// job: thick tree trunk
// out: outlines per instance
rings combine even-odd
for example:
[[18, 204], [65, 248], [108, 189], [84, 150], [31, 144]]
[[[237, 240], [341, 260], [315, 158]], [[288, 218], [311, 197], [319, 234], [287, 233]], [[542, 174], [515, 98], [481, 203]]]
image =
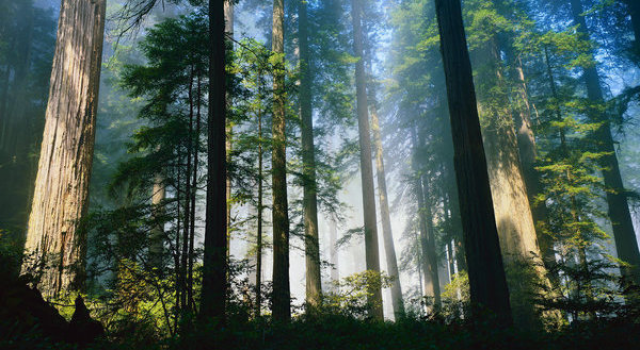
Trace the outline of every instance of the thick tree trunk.
[[383, 148], [379, 120], [377, 114], [377, 109], [375, 105], [375, 101], [371, 101], [370, 110], [371, 108], [371, 119], [375, 151], [376, 167], [376, 173], [378, 188], [378, 196], [380, 207], [384, 244], [388, 272], [391, 278], [392, 284], [391, 288], [392, 304], [395, 316], [398, 317], [403, 316], [405, 312], [401, 286], [400, 281], [400, 276], [391, 225], [390, 215], [385, 174]]
[[284, 0], [275, 0], [273, 10], [272, 52], [275, 56], [273, 120], [272, 131], [273, 139], [272, 162], [272, 179], [273, 203], [272, 214], [273, 236], [273, 290], [272, 311], [274, 320], [278, 322], [289, 322], [291, 317], [290, 306], [289, 257], [289, 225], [287, 191], [286, 174], [286, 150], [285, 117], [286, 105], [284, 43]]
[[[515, 125], [517, 144], [519, 152], [523, 179], [526, 185], [527, 195], [529, 202], [543, 262], [545, 267], [552, 270], [556, 263], [554, 244], [552, 238], [543, 232], [543, 226], [548, 220], [548, 211], [545, 203], [536, 203], [536, 199], [544, 192], [539, 172], [535, 169], [537, 157], [537, 147], [531, 120], [531, 106], [523, 68], [519, 57], [515, 57], [515, 53], [509, 44], [507, 44], [507, 55], [508, 65], [512, 67], [511, 74], [515, 84], [515, 92], [517, 99], [513, 117]], [[549, 279], [554, 286], [558, 286], [559, 281], [556, 273], [549, 273]]]
[[[367, 270], [376, 273], [380, 273], [379, 251], [375, 202], [371, 153], [371, 145], [367, 104], [366, 79], [364, 67], [363, 37], [361, 21], [362, 10], [361, 5], [361, 0], [352, 0], [352, 14], [354, 34], [354, 54], [359, 59], [356, 64], [356, 90], [359, 136], [361, 171], [363, 198], [365, 241], [366, 265]], [[383, 319], [382, 296], [381, 287], [369, 286], [368, 295], [368, 309], [370, 316], [376, 319]]]
[[[105, 19], [106, 1], [72, 1], [66, 0], [62, 2], [46, 117], [45, 126], [25, 249], [31, 253], [35, 263], [43, 263], [51, 267], [42, 271], [39, 287], [44, 295], [51, 296], [63, 290], [77, 289], [82, 282], [86, 236], [78, 231], [78, 224], [88, 210], [88, 192], [92, 166], [95, 137], [95, 128]], [[30, 267], [28, 259], [23, 268], [23, 273], [28, 272]]]
[[[625, 191], [611, 130], [609, 117], [605, 113], [595, 110], [591, 110], [588, 116], [595, 123], [603, 123], [595, 133], [596, 142], [600, 151], [608, 153], [600, 160], [603, 171], [604, 183], [607, 188], [606, 195], [609, 210], [608, 211], [612, 226], [618, 257], [632, 266], [628, 267], [621, 267], [622, 274], [628, 281], [640, 285], [640, 254], [627, 199], [627, 195]], [[598, 73], [595, 66], [590, 66], [584, 69], [583, 79], [587, 89], [587, 96], [590, 102], [604, 104], [605, 102]], [[583, 9], [580, 0], [571, 0], [571, 6], [574, 21], [578, 26], [577, 30], [588, 38], [589, 34], [583, 14]], [[591, 53], [592, 58], [595, 62], [595, 54]]]
[[303, 180], [303, 204], [305, 239], [306, 275], [306, 296], [307, 312], [312, 312], [319, 307], [322, 301], [320, 253], [319, 248], [317, 185], [315, 167], [315, 152], [312, 113], [312, 98], [311, 85], [313, 81], [310, 65], [308, 34], [307, 0], [298, 0], [300, 61], [300, 104], [302, 143]]
[[[372, 129], [375, 154], [376, 176], [378, 188], [378, 198], [379, 202], [387, 269], [391, 279], [391, 295], [393, 311], [396, 318], [404, 316], [405, 312], [396, 253], [391, 225], [384, 162], [384, 153], [382, 141], [380, 122], [378, 116], [377, 104], [372, 61], [372, 45], [365, 35], [366, 49], [366, 71], [369, 83], [367, 87], [369, 97], [368, 102], [371, 120], [371, 129]], [[368, 21], [363, 21], [365, 25]]]
[[227, 240], [226, 151], [225, 145], [226, 133], [226, 112], [225, 47], [224, 0], [209, 0], [209, 30], [210, 40], [209, 98], [208, 121], [208, 150], [206, 220], [203, 265], [202, 298], [200, 310], [200, 318], [214, 318], [224, 322], [225, 317], [227, 284]]
[[459, 192], [459, 197], [468, 267], [472, 303], [480, 304], [495, 312], [501, 322], [506, 325], [511, 323], [511, 311], [509, 303], [509, 296], [499, 243], [492, 197], [479, 120], [472, 72], [466, 42], [460, 0], [435, 0], [441, 43], [441, 49], [444, 65], [455, 154], [454, 158]]
[[522, 170], [511, 112], [508, 108], [510, 102], [507, 93], [495, 92], [494, 86], [502, 87], [498, 91], [506, 91], [504, 78], [502, 70], [497, 37], [493, 36], [480, 47], [475, 55], [478, 71], [478, 80], [482, 88], [478, 95], [480, 116], [485, 126], [482, 130], [496, 219], [502, 254], [504, 260], [510, 292], [513, 315], [518, 326], [528, 329], [539, 326], [539, 320], [532, 296], [544, 292], [534, 283], [522, 283], [523, 274], [532, 272], [531, 276], [540, 281], [547, 280], [540, 259], [540, 251]]

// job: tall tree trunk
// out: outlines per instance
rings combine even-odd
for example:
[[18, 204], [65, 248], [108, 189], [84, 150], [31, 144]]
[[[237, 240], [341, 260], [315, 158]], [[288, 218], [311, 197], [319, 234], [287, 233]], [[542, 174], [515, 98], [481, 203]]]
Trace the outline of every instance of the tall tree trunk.
[[[594, 132], [599, 151], [608, 153], [599, 160], [603, 169], [604, 184], [607, 188], [606, 195], [609, 210], [608, 211], [612, 226], [618, 257], [632, 266], [628, 267], [621, 267], [621, 273], [628, 281], [640, 285], [640, 254], [627, 199], [627, 195], [625, 191], [611, 131], [610, 119], [607, 115], [594, 109], [588, 112], [588, 117], [594, 122], [603, 124]], [[584, 68], [583, 79], [587, 89], [587, 98], [594, 103], [604, 104], [605, 102], [598, 73], [595, 65]], [[574, 21], [578, 26], [577, 30], [588, 38], [589, 34], [585, 19], [582, 15], [583, 9], [580, 0], [571, 0], [571, 7]], [[595, 58], [592, 51], [591, 56], [595, 63]]]
[[[231, 200], [232, 196], [232, 178], [227, 167], [226, 182], [227, 214], [227, 260], [230, 256], [230, 248], [232, 228], [232, 213], [233, 201]], [[234, 26], [235, 20], [234, 5], [233, 1], [224, 1], [225, 33], [232, 39], [234, 36]], [[227, 119], [226, 124], [226, 133], [227, 137], [225, 145], [226, 149], [226, 160], [227, 164], [231, 164], [231, 157], [233, 146], [233, 127], [231, 122]], [[231, 96], [227, 92], [227, 98], [228, 110], [232, 104]], [[234, 45], [232, 40], [229, 40], [229, 44], [232, 50]]]
[[[371, 145], [367, 104], [366, 79], [364, 67], [363, 37], [361, 19], [362, 12], [361, 5], [361, 0], [352, 0], [352, 13], [354, 36], [354, 54], [358, 59], [355, 70], [356, 78], [356, 90], [359, 136], [363, 200], [366, 264], [367, 270], [376, 273], [380, 273], [379, 251], [373, 179], [373, 174], [371, 154]], [[383, 319], [382, 294], [380, 286], [374, 286], [370, 285], [368, 291], [368, 309], [370, 316], [376, 319]]]
[[215, 318], [223, 322], [225, 317], [227, 286], [227, 243], [226, 152], [225, 144], [226, 134], [226, 118], [225, 43], [224, 0], [209, 0], [209, 34], [210, 48], [208, 130], [208, 150], [206, 220], [203, 265], [202, 298], [200, 313], [201, 318]]
[[[255, 317], [260, 317], [262, 302], [262, 291], [261, 287], [262, 279], [262, 265], [263, 259], [262, 254], [263, 244], [262, 240], [263, 228], [263, 185], [263, 157], [262, 134], [262, 108], [260, 103], [258, 107], [257, 119], [258, 123], [258, 191], [257, 218], [256, 267], [256, 302]], [[260, 90], [261, 72], [259, 69], [257, 76], [258, 86], [258, 98], [260, 102], [262, 98]]]
[[378, 187], [378, 196], [380, 207], [383, 235], [385, 252], [388, 272], [391, 278], [392, 284], [391, 288], [392, 304], [395, 316], [399, 317], [403, 316], [405, 312], [401, 286], [400, 281], [400, 277], [391, 224], [384, 165], [383, 152], [383, 148], [379, 120], [377, 114], [377, 109], [375, 105], [375, 101], [370, 101], [371, 119], [374, 143], [376, 164], [376, 175]]
[[289, 322], [291, 317], [290, 306], [289, 257], [289, 225], [287, 191], [286, 174], [286, 144], [285, 125], [286, 97], [285, 74], [284, 39], [284, 0], [274, 0], [273, 17], [272, 51], [275, 56], [274, 79], [274, 96], [272, 133], [273, 137], [272, 163], [273, 203], [272, 215], [273, 235], [273, 290], [272, 311], [274, 320], [280, 322]]
[[317, 190], [314, 137], [313, 128], [312, 97], [311, 86], [313, 79], [310, 67], [310, 61], [308, 35], [307, 0], [298, 0], [300, 61], [300, 106], [302, 142], [303, 180], [303, 205], [305, 240], [306, 274], [306, 296], [307, 312], [312, 312], [318, 308], [322, 301], [320, 253], [319, 246]]
[[[64, 0], [61, 9], [44, 131], [33, 202], [29, 223], [25, 249], [34, 253], [35, 263], [43, 263], [53, 267], [43, 271], [39, 286], [44, 295], [51, 296], [63, 290], [77, 289], [82, 284], [86, 236], [78, 231], [78, 224], [88, 210], [88, 195], [95, 139], [95, 130], [105, 18], [106, 1], [74, 1]], [[23, 272], [27, 272], [30, 268], [28, 261], [23, 267]]]
[[[518, 99], [513, 115], [515, 124], [516, 135], [521, 164], [522, 174], [525, 183], [533, 220], [537, 234], [542, 259], [545, 267], [553, 271], [556, 264], [555, 252], [552, 238], [543, 232], [543, 226], [548, 220], [548, 211], [545, 203], [536, 203], [536, 199], [542, 194], [543, 190], [540, 174], [535, 168], [538, 155], [536, 142], [532, 127], [531, 116], [531, 106], [526, 82], [521, 60], [516, 55], [510, 43], [505, 45], [507, 53], [508, 66], [512, 67], [511, 74], [515, 82], [515, 92]], [[554, 286], [558, 286], [559, 280], [556, 273], [549, 273], [549, 279]]]
[[447, 252], [447, 258], [448, 280], [449, 284], [453, 281], [453, 277], [456, 273], [455, 267], [455, 263], [453, 249], [453, 241], [449, 241], [446, 246]]
[[467, 260], [472, 304], [480, 304], [495, 312], [501, 322], [506, 325], [512, 323], [509, 296], [499, 243], [487, 166], [482, 140], [472, 73], [463, 25], [460, 0], [435, 0], [437, 17], [441, 39], [441, 49], [444, 65], [455, 155], [454, 160], [456, 171]]
[[332, 282], [338, 282], [340, 277], [339, 272], [339, 265], [338, 250], [336, 246], [338, 241], [338, 235], [337, 224], [336, 220], [332, 218], [329, 223], [330, 243], [330, 262], [332, 266], [331, 272], [330, 274]]
[[194, 311], [196, 310], [195, 301], [193, 297], [194, 287], [193, 271], [195, 256], [195, 238], [196, 206], [198, 186], [200, 138], [201, 130], [202, 83], [201, 82], [201, 72], [198, 72], [197, 81], [197, 95], [196, 99], [197, 103], [196, 120], [196, 128], [194, 138], [194, 145], [195, 149], [194, 154], [194, 168], [192, 174], [192, 182], [191, 205], [190, 230], [189, 241], [188, 264], [188, 296], [190, 309]]
[[434, 304], [434, 310], [438, 312], [441, 308], [441, 298], [440, 279], [438, 273], [438, 259], [435, 242], [435, 230], [433, 225], [432, 198], [431, 187], [428, 178], [428, 174], [424, 173], [421, 177], [421, 183], [424, 200], [423, 214], [427, 219], [427, 235], [423, 239], [423, 249], [426, 253], [426, 258], [429, 262], [429, 271], [433, 286]]
[[[416, 254], [417, 263], [416, 265], [416, 269], [418, 276], [418, 295], [421, 296], [427, 295], [426, 283], [424, 275], [423, 275], [426, 271], [424, 265], [424, 258], [419, 249]], [[421, 245], [420, 234], [421, 228], [414, 230], [414, 240], [416, 245]], [[421, 309], [426, 312], [426, 307]], [[421, 225], [420, 221], [418, 225], [419, 226]]]
[[[505, 264], [511, 299], [511, 306], [516, 324], [520, 327], [529, 329], [541, 326], [533, 296], [544, 293], [538, 282], [546, 281], [545, 271], [542, 265], [541, 256], [521, 165], [512, 114], [504, 76], [497, 35], [492, 35], [477, 51], [474, 57], [478, 64], [478, 81], [482, 88], [478, 94], [480, 116], [487, 127], [482, 128], [493, 201], [502, 254]], [[525, 273], [537, 281], [529, 283], [522, 283], [522, 277]]]
[[428, 189], [423, 181], [425, 175], [421, 174], [421, 170], [418, 165], [419, 161], [417, 156], [420, 143], [418, 139], [415, 126], [412, 126], [410, 131], [413, 150], [413, 159], [412, 164], [415, 180], [414, 187], [418, 204], [418, 209], [417, 213], [419, 218], [421, 256], [422, 268], [424, 276], [424, 287], [425, 295], [434, 297], [434, 311], [438, 311], [441, 306], [441, 300], [439, 284], [439, 278], [437, 274], [437, 258], [435, 250], [435, 245], [432, 240], [433, 234], [433, 222]]
[[192, 177], [193, 147], [194, 115], [195, 116], [193, 87], [194, 79], [194, 67], [192, 66], [190, 71], [188, 95], [189, 105], [189, 124], [187, 146], [186, 144], [187, 152], [185, 179], [184, 222], [181, 258], [181, 269], [179, 282], [182, 284], [181, 304], [183, 308], [183, 318], [188, 310], [187, 302], [188, 286], [187, 280], [188, 272], [188, 256], [190, 236], [191, 220], [191, 211], [194, 209], [191, 207], [192, 189], [192, 185], [191, 181]]
[[[175, 195], [176, 215], [175, 238], [173, 250], [175, 277], [175, 303], [174, 312], [175, 316], [174, 321], [174, 326], [175, 332], [177, 332], [180, 318], [181, 306], [181, 297], [183, 290], [183, 286], [181, 282], [181, 274], [180, 243], [182, 222], [180, 219], [180, 214], [182, 210], [181, 205], [181, 172], [177, 170], [176, 174]], [[180, 148], [176, 149], [176, 158], [178, 163], [182, 163]]]
[[[391, 288], [392, 305], [395, 317], [400, 317], [404, 316], [405, 312], [396, 253], [391, 225], [386, 180], [386, 174], [384, 164], [384, 153], [382, 141], [380, 122], [378, 116], [378, 108], [377, 104], [372, 61], [372, 45], [365, 35], [364, 39], [366, 46], [365, 54], [367, 63], [366, 67], [366, 71], [369, 83], [367, 87], [369, 96], [368, 100], [375, 153], [376, 175], [378, 190], [378, 198], [380, 207], [380, 211], [387, 268], [392, 283]], [[363, 26], [368, 21], [363, 21]]]

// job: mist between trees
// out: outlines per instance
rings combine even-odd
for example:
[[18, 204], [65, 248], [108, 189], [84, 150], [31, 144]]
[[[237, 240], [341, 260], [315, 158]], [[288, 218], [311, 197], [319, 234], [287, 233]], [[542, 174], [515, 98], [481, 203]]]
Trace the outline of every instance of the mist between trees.
[[[506, 344], [511, 335], [534, 348], [553, 348], [601, 329], [602, 340], [613, 341], [617, 331], [637, 332], [640, 281], [639, 194], [640, 2], [629, 0], [306, 0], [242, 1], [164, 0], [0, 1], [0, 253], [6, 305], [36, 305], [16, 297], [25, 285], [37, 291], [62, 315], [70, 318], [82, 297], [92, 317], [105, 327], [104, 347], [118, 343], [199, 348], [214, 336], [211, 348], [301, 347], [291, 328], [303, 335], [331, 324], [331, 332], [347, 329], [363, 337], [343, 341], [377, 349], [386, 341], [400, 348], [410, 333], [405, 327], [420, 327], [425, 346], [462, 348]], [[6, 342], [49, 336], [44, 316], [28, 308], [17, 314], [6, 308]], [[368, 330], [379, 330], [377, 342], [364, 342]], [[317, 347], [330, 348], [333, 340], [319, 337]], [[484, 327], [496, 330], [495, 338], [485, 338]], [[468, 344], [461, 334], [472, 334]]]

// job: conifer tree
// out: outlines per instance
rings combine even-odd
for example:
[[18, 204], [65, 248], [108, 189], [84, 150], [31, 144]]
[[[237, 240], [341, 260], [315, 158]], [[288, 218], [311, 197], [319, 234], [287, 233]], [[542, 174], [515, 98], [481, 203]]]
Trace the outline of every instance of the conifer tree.
[[444, 64], [455, 153], [455, 161], [467, 260], [469, 264], [469, 278], [472, 302], [480, 304], [492, 310], [503, 324], [511, 323], [511, 311], [509, 303], [509, 295], [500, 250], [487, 169], [484, 152], [470, 62], [462, 18], [461, 4], [459, 0], [436, 0], [436, 11], [441, 39], [442, 54]]
[[94, 1], [84, 0], [79, 2], [63, 1], [60, 16], [45, 125], [25, 248], [29, 252], [33, 253], [33, 260], [24, 262], [23, 272], [29, 271], [33, 262], [40, 267], [50, 267], [42, 270], [38, 286], [44, 295], [50, 296], [72, 289], [77, 289], [83, 284], [83, 278], [86, 236], [79, 231], [79, 223], [87, 213], [89, 181], [91, 174], [95, 136], [95, 128], [105, 20], [106, 0]]
[[[364, 217], [366, 263], [367, 270], [374, 273], [380, 273], [379, 251], [375, 202], [371, 153], [371, 146], [366, 85], [366, 79], [364, 67], [364, 56], [362, 22], [361, 16], [362, 12], [361, 0], [352, 0], [352, 15], [354, 35], [354, 52], [358, 60], [356, 64], [356, 93], [360, 151], [360, 167], [362, 182]], [[382, 294], [380, 287], [370, 286], [368, 292], [368, 309], [374, 319], [383, 319]]]
[[284, 0], [275, 0], [273, 8], [272, 46], [274, 70], [274, 96], [272, 130], [273, 139], [272, 154], [272, 178], [273, 200], [272, 216], [273, 230], [273, 298], [272, 303], [274, 320], [281, 322], [289, 322], [291, 317], [290, 304], [289, 259], [289, 223], [286, 172], [286, 104], [284, 38]]
[[320, 306], [322, 299], [321, 268], [320, 263], [317, 190], [316, 169], [311, 88], [313, 80], [310, 61], [311, 57], [309, 48], [308, 17], [307, 11], [308, 2], [304, 0], [298, 0], [298, 12], [299, 18], [298, 29], [300, 52], [300, 107], [302, 140], [303, 182], [303, 205], [306, 267], [306, 302], [309, 313]]
[[209, 71], [208, 141], [208, 155], [206, 221], [203, 266], [202, 299], [200, 310], [200, 316], [206, 318], [225, 319], [227, 287], [227, 213], [226, 180], [227, 172], [225, 139], [226, 135], [226, 58], [224, 4], [224, 0], [209, 0]]
[[[598, 146], [598, 150], [606, 153], [600, 160], [603, 171], [604, 182], [607, 187], [606, 193], [609, 217], [613, 228], [614, 237], [619, 258], [631, 266], [621, 266], [622, 273], [630, 282], [640, 285], [640, 252], [634, 229], [626, 193], [621, 175], [619, 163], [611, 131], [611, 121], [606, 112], [597, 107], [605, 103], [599, 75], [595, 65], [585, 66], [582, 78], [587, 90], [587, 98], [595, 105], [589, 106], [588, 115], [592, 123], [600, 123], [601, 125], [594, 135], [594, 140]], [[589, 34], [583, 12], [581, 0], [571, 0], [571, 12], [578, 31], [588, 38]], [[595, 62], [594, 52], [590, 52], [592, 61]]]

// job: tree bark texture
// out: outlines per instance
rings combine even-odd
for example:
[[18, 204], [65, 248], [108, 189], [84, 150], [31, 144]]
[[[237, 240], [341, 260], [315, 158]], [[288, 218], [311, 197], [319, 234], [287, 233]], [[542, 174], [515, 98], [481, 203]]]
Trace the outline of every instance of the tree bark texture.
[[[387, 190], [385, 167], [384, 166], [384, 151], [383, 147], [380, 123], [378, 116], [378, 106], [376, 96], [376, 86], [374, 82], [374, 78], [372, 60], [372, 43], [364, 36], [366, 47], [365, 54], [367, 63], [366, 68], [366, 72], [368, 80], [367, 92], [369, 97], [368, 102], [372, 129], [375, 154], [376, 176], [378, 191], [378, 198], [379, 202], [387, 270], [391, 280], [391, 296], [393, 312], [396, 317], [402, 317], [405, 313], [400, 277], [391, 224]], [[363, 23], [366, 33], [366, 25], [368, 22], [364, 19]]]
[[[365, 237], [366, 269], [375, 273], [380, 273], [379, 251], [376, 214], [371, 153], [371, 146], [366, 86], [366, 78], [364, 64], [363, 36], [361, 18], [362, 13], [361, 0], [352, 0], [352, 15], [354, 35], [354, 53], [358, 60], [355, 68], [357, 107], [360, 153], [361, 173], [363, 196], [364, 225]], [[382, 292], [380, 287], [369, 286], [368, 295], [368, 309], [370, 316], [376, 319], [383, 319]]]
[[[93, 1], [89, 0], [75, 1], [63, 0], [61, 8], [45, 124], [25, 249], [32, 254], [33, 262], [46, 264], [52, 268], [43, 270], [39, 287], [44, 295], [51, 296], [63, 290], [76, 289], [81, 285], [86, 241], [86, 236], [80, 233], [78, 225], [88, 209], [89, 180], [91, 175], [95, 137], [95, 122], [97, 110], [100, 72], [101, 65], [106, 5], [106, 0]], [[28, 260], [23, 267], [23, 272], [28, 272]]]
[[312, 312], [319, 307], [322, 301], [320, 253], [319, 246], [318, 211], [317, 190], [313, 121], [312, 98], [311, 86], [313, 79], [310, 67], [310, 60], [308, 36], [308, 27], [307, 4], [306, 0], [298, 0], [300, 61], [300, 112], [301, 118], [303, 177], [303, 203], [306, 268], [306, 302], [308, 310]]
[[[629, 208], [626, 191], [623, 182], [611, 130], [610, 118], [604, 112], [600, 112], [594, 109], [590, 111], [588, 117], [595, 123], [603, 123], [595, 133], [596, 145], [600, 151], [608, 153], [599, 160], [603, 169], [604, 182], [607, 189], [606, 194], [609, 216], [612, 226], [617, 253], [619, 258], [632, 266], [621, 268], [622, 275], [626, 277], [628, 281], [640, 285], [640, 253]], [[583, 79], [587, 89], [587, 97], [593, 103], [605, 104], [600, 78], [595, 65], [584, 68]], [[578, 31], [588, 39], [589, 35], [580, 0], [571, 0], [571, 7], [574, 19], [574, 23], [578, 25]], [[592, 51], [592, 59], [596, 62]]]
[[497, 228], [510, 292], [513, 315], [518, 326], [528, 329], [539, 326], [539, 320], [532, 296], [543, 292], [535, 283], [522, 283], [522, 276], [526, 273], [535, 273], [529, 277], [542, 281], [546, 280], [530, 205], [524, 180], [512, 115], [508, 107], [510, 102], [506, 90], [506, 83], [502, 70], [497, 36], [493, 35], [473, 55], [477, 65], [479, 86], [482, 86], [478, 95], [479, 111], [482, 122], [483, 142], [485, 149]]
[[224, 0], [209, 0], [209, 44], [210, 48], [208, 130], [208, 146], [206, 219], [203, 264], [202, 299], [200, 310], [200, 318], [213, 318], [222, 322], [225, 318], [228, 262], [227, 257], [227, 238], [226, 157], [226, 120], [225, 41]]
[[512, 322], [508, 290], [499, 243], [492, 197], [480, 126], [473, 78], [463, 25], [460, 0], [435, 0], [446, 81], [454, 149], [454, 159], [459, 195], [472, 303], [482, 305], [495, 313], [500, 321], [507, 326]]
[[[516, 133], [516, 139], [520, 158], [522, 174], [526, 188], [542, 259], [545, 267], [550, 270], [556, 265], [555, 250], [552, 238], [545, 234], [542, 227], [548, 220], [548, 211], [545, 203], [536, 203], [536, 198], [544, 192], [540, 174], [535, 168], [538, 155], [535, 137], [532, 126], [531, 107], [524, 71], [520, 59], [516, 55], [509, 42], [506, 47], [508, 64], [511, 68], [511, 74], [515, 85], [514, 90], [517, 101], [513, 116]], [[557, 274], [548, 274], [553, 285], [557, 286], [558, 278]]]
[[375, 101], [371, 101], [370, 105], [371, 113], [371, 119], [375, 152], [376, 174], [378, 189], [378, 196], [380, 207], [384, 244], [388, 272], [391, 278], [392, 285], [391, 287], [392, 305], [396, 317], [404, 315], [405, 311], [400, 281], [400, 277], [391, 224], [384, 164], [384, 158], [382, 140], [379, 119], [377, 113], [377, 109], [375, 105]]
[[273, 139], [272, 162], [272, 180], [273, 202], [272, 215], [273, 237], [273, 289], [272, 312], [274, 320], [278, 322], [289, 322], [291, 317], [290, 306], [289, 257], [289, 224], [286, 175], [286, 141], [285, 128], [286, 108], [284, 38], [284, 0], [274, 0], [273, 17], [272, 51], [275, 56], [274, 79], [273, 83], [274, 93], [273, 116], [272, 135]]

